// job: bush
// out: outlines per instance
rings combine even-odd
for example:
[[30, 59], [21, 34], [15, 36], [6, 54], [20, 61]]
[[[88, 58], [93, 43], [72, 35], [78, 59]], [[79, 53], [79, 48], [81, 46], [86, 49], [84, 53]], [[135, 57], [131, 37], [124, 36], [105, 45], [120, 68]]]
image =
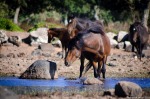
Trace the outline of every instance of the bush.
[[46, 22], [39, 22], [39, 23], [35, 25], [35, 26], [30, 29], [29, 29], [28, 33], [29, 32], [36, 30], [36, 29], [41, 27], [54, 28], [58, 28], [65, 27], [63, 25], [54, 23]]
[[14, 24], [11, 20], [3, 18], [0, 18], [0, 29], [2, 29], [12, 31], [23, 31], [18, 25]]

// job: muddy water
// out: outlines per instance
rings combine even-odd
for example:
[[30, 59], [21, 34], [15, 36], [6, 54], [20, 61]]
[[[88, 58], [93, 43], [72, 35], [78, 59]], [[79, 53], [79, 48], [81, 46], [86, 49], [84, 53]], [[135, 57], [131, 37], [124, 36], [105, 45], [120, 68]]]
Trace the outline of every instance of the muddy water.
[[21, 79], [14, 77], [0, 77], [0, 86], [4, 86], [13, 89], [19, 93], [37, 92], [48, 91], [58, 91], [56, 90], [63, 91], [85, 91], [83, 90], [90, 91], [98, 91], [110, 89], [114, 88], [116, 83], [119, 81], [129, 81], [133, 82], [137, 84], [143, 88], [150, 88], [150, 78], [106, 78], [103, 85], [83, 85], [81, 79], [71, 80], [65, 80], [65, 78], [61, 77], [59, 79], [51, 80], [44, 80], [26, 79]]

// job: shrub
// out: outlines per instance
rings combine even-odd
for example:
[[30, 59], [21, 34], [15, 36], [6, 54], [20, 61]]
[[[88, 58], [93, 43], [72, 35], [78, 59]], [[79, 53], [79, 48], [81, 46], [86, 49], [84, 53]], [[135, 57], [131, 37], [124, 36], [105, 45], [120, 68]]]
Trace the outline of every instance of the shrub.
[[59, 24], [47, 22], [39, 22], [39, 23], [35, 25], [35, 26], [30, 29], [29, 29], [28, 33], [29, 32], [36, 30], [36, 29], [41, 27], [54, 28], [58, 28], [65, 27], [61, 24]]
[[11, 20], [3, 18], [0, 18], [0, 29], [2, 29], [12, 31], [23, 31], [18, 25], [14, 24]]

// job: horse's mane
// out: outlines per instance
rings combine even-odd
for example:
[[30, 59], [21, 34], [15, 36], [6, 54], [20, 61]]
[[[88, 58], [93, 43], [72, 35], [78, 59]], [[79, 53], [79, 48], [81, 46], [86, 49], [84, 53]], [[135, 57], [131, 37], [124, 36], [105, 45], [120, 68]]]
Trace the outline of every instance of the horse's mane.
[[64, 31], [64, 30], [67, 31], [67, 29], [65, 28], [49, 28], [49, 30], [57, 32]]
[[84, 34], [86, 32], [91, 32], [95, 33], [106, 34], [104, 32], [104, 28], [103, 24], [99, 21], [92, 21], [88, 19], [74, 18], [73, 20], [73, 24], [77, 26], [75, 27], [79, 30], [82, 30], [82, 33], [84, 30]]
[[132, 29], [136, 29], [134, 31], [138, 32], [139, 34], [143, 33], [147, 33], [146, 28], [147, 27], [143, 27], [145, 26], [140, 22], [137, 21], [135, 22], [130, 26], [130, 30], [128, 31], [132, 32]]

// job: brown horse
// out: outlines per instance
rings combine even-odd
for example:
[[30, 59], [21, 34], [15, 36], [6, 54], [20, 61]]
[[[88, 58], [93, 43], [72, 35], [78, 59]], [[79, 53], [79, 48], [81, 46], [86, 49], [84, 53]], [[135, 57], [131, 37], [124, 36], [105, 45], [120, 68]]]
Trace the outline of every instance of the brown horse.
[[[110, 43], [109, 38], [105, 35], [107, 34], [96, 33], [90, 32], [86, 32], [88, 33], [80, 33], [72, 39], [70, 41], [68, 46], [68, 50], [67, 54], [65, 58], [65, 64], [66, 66], [70, 66], [76, 59], [80, 57], [80, 63], [81, 61], [80, 70], [80, 78], [82, 75], [82, 73], [84, 69], [84, 62], [85, 58], [89, 60], [90, 63], [87, 65], [89, 65], [88, 67], [89, 69], [91, 65], [93, 65], [94, 71], [94, 77], [100, 77], [100, 73], [102, 72], [103, 76], [104, 79], [105, 77], [105, 73], [106, 69], [105, 66], [107, 59], [107, 57], [110, 53]], [[97, 68], [96, 63], [98, 63], [98, 67]], [[101, 66], [102, 64], [102, 68]]]
[[[67, 47], [70, 40], [70, 37], [67, 29], [63, 28], [50, 28], [48, 31], [48, 42], [50, 43], [53, 37], [55, 37], [59, 38], [60, 42], [61, 40], [62, 48], [62, 58], [64, 58], [66, 54]], [[64, 54], [65, 54], [65, 55], [64, 56]]]
[[69, 24], [68, 22], [67, 28], [71, 38], [72, 38], [76, 35], [77, 35], [79, 31], [86, 30], [87, 32], [100, 33], [104, 32], [104, 28], [102, 23], [100, 21], [96, 20], [97, 21], [93, 21], [86, 19], [87, 20], [78, 18], [73, 18], [71, 22]]
[[141, 60], [143, 48], [145, 47], [148, 41], [149, 35], [148, 31], [147, 30], [143, 25], [143, 24], [139, 22], [136, 22], [132, 24], [129, 29], [129, 39], [132, 45], [132, 52], [134, 52], [134, 46], [137, 50], [137, 55], [139, 56], [140, 60]]

